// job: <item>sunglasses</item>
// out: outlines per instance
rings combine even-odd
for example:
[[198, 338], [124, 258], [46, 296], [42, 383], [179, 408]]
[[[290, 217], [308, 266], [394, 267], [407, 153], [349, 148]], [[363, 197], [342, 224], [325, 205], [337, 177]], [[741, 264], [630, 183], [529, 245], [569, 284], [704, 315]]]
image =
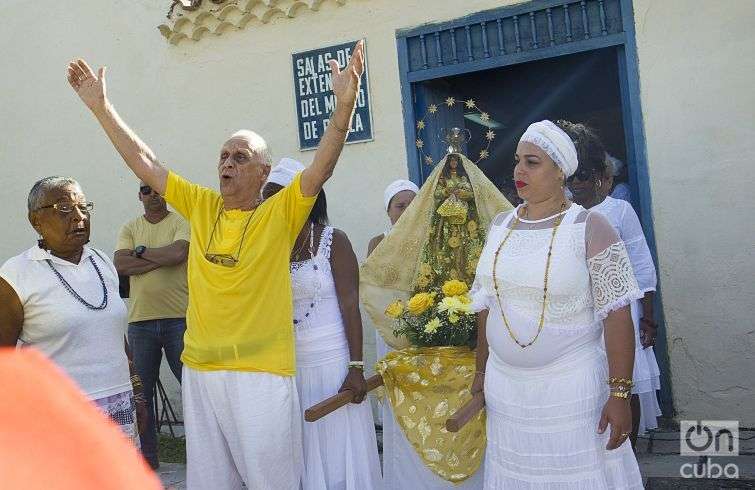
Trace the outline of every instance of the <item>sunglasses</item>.
[[140, 189], [139, 188], [141, 194], [146, 196], [151, 194], [153, 191], [153, 190], [151, 186], [141, 186]]
[[229, 254], [222, 254], [206, 253], [205, 257], [209, 262], [226, 267], [233, 267], [237, 265], [238, 259]]
[[585, 182], [591, 178], [593, 174], [593, 170], [583, 168], [579, 168], [574, 174], [567, 178], [567, 182], [571, 182], [576, 179], [577, 180]]

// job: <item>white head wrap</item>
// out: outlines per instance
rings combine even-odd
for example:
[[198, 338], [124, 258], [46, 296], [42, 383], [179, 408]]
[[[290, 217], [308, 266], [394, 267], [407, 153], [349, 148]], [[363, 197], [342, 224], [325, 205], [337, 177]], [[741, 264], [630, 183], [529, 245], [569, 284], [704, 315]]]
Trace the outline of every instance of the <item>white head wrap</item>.
[[419, 189], [417, 185], [412, 182], [408, 180], [403, 179], [399, 179], [389, 184], [385, 190], [384, 195], [384, 205], [386, 210], [388, 210], [391, 200], [394, 196], [400, 192], [408, 190], [414, 192], [415, 194], [419, 193]]
[[268, 183], [274, 183], [285, 187], [291, 183], [296, 174], [305, 169], [304, 165], [297, 161], [290, 158], [283, 158], [271, 171], [267, 180]]
[[577, 170], [578, 164], [577, 152], [574, 144], [571, 138], [564, 131], [549, 120], [543, 120], [530, 125], [520, 139], [520, 141], [532, 143], [544, 151], [562, 171], [567, 178], [571, 176]]
[[624, 163], [620, 160], [607, 153], [606, 152], [606, 156], [605, 160], [609, 170], [614, 177], [619, 175], [624, 165]]

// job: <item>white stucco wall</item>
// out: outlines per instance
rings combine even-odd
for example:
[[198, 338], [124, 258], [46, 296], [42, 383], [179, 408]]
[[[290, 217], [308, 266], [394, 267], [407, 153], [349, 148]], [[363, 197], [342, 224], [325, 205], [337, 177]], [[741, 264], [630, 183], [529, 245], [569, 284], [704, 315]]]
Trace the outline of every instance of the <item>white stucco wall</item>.
[[[253, 23], [243, 30], [170, 46], [155, 27], [164, 22], [169, 0], [81, 0], [74, 2], [4, 0], [0, 5], [0, 58], [5, 69], [0, 81], [0, 173], [6, 207], [1, 219], [0, 261], [32, 245], [35, 236], [26, 221], [25, 198], [32, 183], [45, 175], [64, 174], [76, 177], [97, 206], [93, 218], [92, 244], [111, 252], [120, 223], [140, 213], [135, 180], [65, 81], [65, 66], [72, 57], [83, 56], [95, 66], [108, 65], [109, 96], [122, 115], [169, 167], [200, 183], [216, 186], [215, 163], [221, 142], [234, 130], [247, 126], [267, 137], [276, 158], [291, 156], [309, 164], [314, 152], [298, 152], [290, 53], [366, 37], [375, 141], [347, 146], [333, 178], [327, 185], [332, 223], [348, 233], [359, 257], [363, 258], [368, 239], [383, 230], [382, 190], [389, 181], [407, 175], [395, 34], [396, 29], [450, 19], [515, 2], [495, 0], [349, 0], [343, 5], [326, 0], [317, 13], [302, 7], [294, 18], [273, 18], [268, 24]], [[752, 248], [753, 180], [746, 151], [753, 132], [755, 61], [746, 55], [753, 49], [753, 8], [749, 0], [732, 0], [724, 5], [703, 0], [636, 0], [635, 5], [643, 108], [665, 308], [669, 331], [675, 403], [682, 417], [738, 418], [746, 425], [755, 426], [755, 387], [742, 373], [755, 371], [751, 309], [754, 300]], [[364, 334], [368, 345], [375, 340], [371, 329]]]
[[755, 4], [748, 0], [713, 2], [702, 0], [634, 0], [638, 46], [641, 92], [655, 225], [668, 336], [674, 399], [679, 418], [738, 419], [743, 426], [755, 427], [755, 322], [752, 315], [755, 302], [755, 224], [754, 172], [752, 162], [752, 142], [755, 137], [755, 59], [751, 54], [755, 48]]

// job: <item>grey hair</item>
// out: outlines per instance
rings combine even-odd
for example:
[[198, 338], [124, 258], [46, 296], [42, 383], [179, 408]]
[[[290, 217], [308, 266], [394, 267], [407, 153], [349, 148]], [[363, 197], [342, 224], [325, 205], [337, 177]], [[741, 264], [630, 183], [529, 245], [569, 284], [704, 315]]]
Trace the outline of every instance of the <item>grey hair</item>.
[[243, 129], [237, 131], [231, 135], [231, 138], [245, 138], [249, 143], [250, 148], [254, 154], [259, 155], [265, 165], [271, 167], [273, 162], [271, 151], [265, 139], [255, 132], [247, 129]]
[[39, 180], [34, 184], [29, 193], [27, 204], [29, 212], [35, 211], [41, 206], [45, 196], [50, 191], [71, 186], [81, 188], [80, 184], [74, 179], [69, 177], [51, 176]]
[[615, 177], [619, 175], [624, 165], [622, 161], [614, 157], [606, 152], [605, 155], [605, 159], [606, 165], [611, 174]]

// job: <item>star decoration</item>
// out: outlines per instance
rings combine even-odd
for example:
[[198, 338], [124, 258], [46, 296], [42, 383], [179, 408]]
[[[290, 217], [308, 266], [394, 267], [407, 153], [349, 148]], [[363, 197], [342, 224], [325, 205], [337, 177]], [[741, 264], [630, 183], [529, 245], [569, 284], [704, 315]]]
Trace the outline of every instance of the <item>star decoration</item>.
[[423, 148], [424, 144], [423, 140], [421, 139], [417, 139], [416, 142], [416, 147], [419, 149]]
[[431, 156], [425, 156], [424, 160], [427, 165], [431, 165], [433, 164], [433, 160]]
[[489, 154], [488, 150], [484, 149], [480, 152], [480, 159], [484, 159], [488, 158]]
[[417, 129], [420, 130], [421, 130], [425, 128], [425, 124], [424, 120], [419, 120], [417, 123]]
[[455, 98], [449, 96], [445, 101], [445, 102], [448, 107], [452, 107], [455, 103], [456, 102]]
[[487, 138], [490, 142], [491, 141], [495, 138], [495, 134], [492, 130], [488, 130], [486, 134], [486, 140]]
[[482, 112], [480, 116], [481, 120], [486, 122], [490, 120], [490, 117], [488, 113], [484, 112]]
[[468, 99], [470, 100], [465, 101], [466, 107], [469, 108], [474, 108], [475, 106], [475, 101], [472, 99]]
[[437, 105], [433, 104], [431, 104], [428, 109], [428, 111], [429, 113], [434, 114], [436, 113], [438, 109]]

